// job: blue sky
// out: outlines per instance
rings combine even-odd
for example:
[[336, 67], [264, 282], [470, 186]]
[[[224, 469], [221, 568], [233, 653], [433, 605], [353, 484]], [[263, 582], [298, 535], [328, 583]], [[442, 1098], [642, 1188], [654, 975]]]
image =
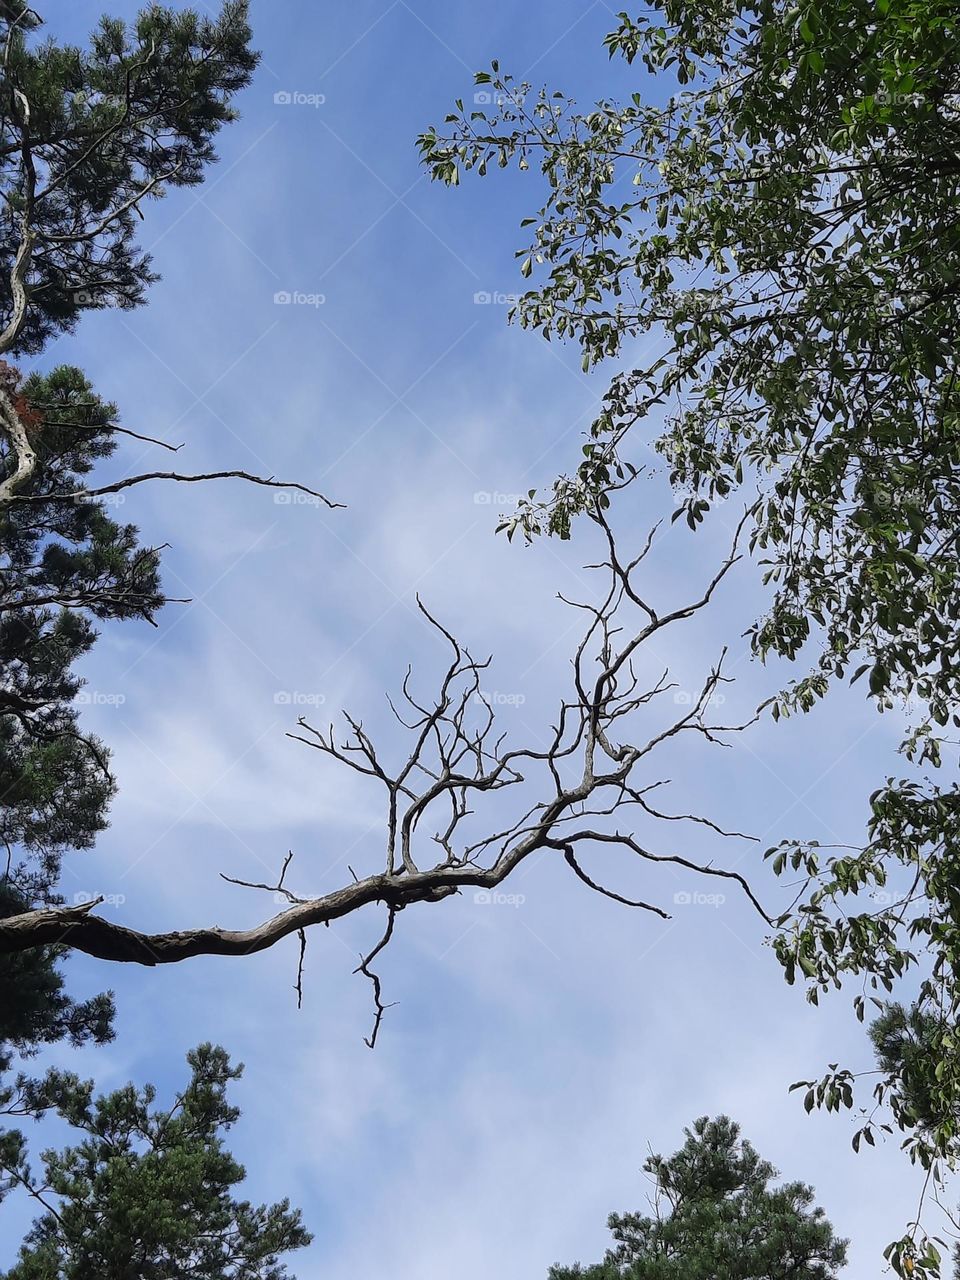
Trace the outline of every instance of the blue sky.
[[[566, 681], [579, 623], [555, 594], [590, 596], [590, 539], [512, 547], [492, 531], [508, 499], [572, 465], [609, 371], [583, 377], [577, 352], [507, 326], [506, 307], [474, 297], [518, 290], [519, 221], [539, 204], [538, 178], [511, 173], [449, 191], [430, 185], [416, 163], [415, 135], [443, 115], [489, 61], [584, 100], [656, 87], [608, 60], [600, 42], [616, 20], [609, 5], [530, 1], [479, 7], [420, 0], [253, 4], [254, 32], [264, 60], [206, 185], [149, 207], [142, 237], [163, 277], [140, 312], [93, 315], [42, 358], [81, 365], [133, 430], [181, 442], [183, 469], [244, 468], [304, 481], [348, 505], [335, 513], [236, 485], [139, 488], [117, 509], [153, 542], [167, 542], [165, 586], [193, 603], [166, 609], [159, 628], [109, 627], [87, 665], [88, 720], [113, 747], [121, 791], [98, 849], [69, 861], [63, 892], [108, 894], [119, 917], [146, 929], [253, 923], [274, 904], [218, 878], [270, 879], [292, 849], [291, 885], [320, 893], [378, 862], [383, 840], [379, 797], [284, 736], [304, 707], [322, 723], [346, 705], [392, 748], [401, 748], [382, 695], [397, 690], [409, 660], [426, 690], [443, 654], [415, 610], [415, 593], [479, 654], [496, 654], [489, 681], [509, 730], [529, 742], [542, 734]], [[672, 1151], [695, 1116], [727, 1110], [785, 1175], [810, 1180], [839, 1231], [854, 1238], [849, 1280], [875, 1276], [880, 1248], [912, 1213], [920, 1185], [892, 1145], [854, 1158], [850, 1117], [806, 1117], [787, 1085], [838, 1060], [869, 1067], [864, 1036], [843, 996], [815, 1010], [784, 984], [759, 922], [730, 891], [722, 904], [673, 905], [674, 895], [705, 886], [598, 855], [590, 865], [623, 893], [642, 892], [674, 912], [668, 923], [601, 899], [543, 857], [506, 885], [523, 903], [487, 907], [465, 897], [405, 912], [380, 967], [391, 1008], [375, 1053], [363, 1046], [372, 1015], [368, 985], [350, 972], [383, 926], [374, 911], [312, 936], [302, 1011], [296, 1010], [296, 940], [249, 960], [202, 960], [153, 972], [72, 961], [77, 991], [115, 987], [119, 1008], [117, 1044], [62, 1058], [108, 1087], [133, 1079], [173, 1088], [187, 1047], [213, 1038], [247, 1064], [233, 1146], [248, 1168], [251, 1199], [292, 1198], [317, 1238], [292, 1266], [301, 1280], [340, 1280], [389, 1272], [395, 1280], [543, 1276], [551, 1262], [600, 1257], [608, 1211], [642, 1206], [647, 1149]], [[842, 693], [804, 722], [759, 725], [727, 752], [685, 748], [663, 756], [677, 809], [696, 808], [769, 844], [789, 835], [856, 841], [870, 790], [897, 764], [897, 726]], [[761, 604], [748, 571], [730, 581], [708, 623], [675, 633], [660, 659], [690, 688], [728, 643], [739, 683], [728, 691], [731, 710], [748, 711], [785, 676], [750, 663], [740, 637]], [[676, 603], [703, 586], [729, 533], [724, 512], [695, 537], [679, 526], [658, 545], [648, 583], [659, 600]], [[673, 506], [663, 476], [635, 489], [619, 514], [627, 543]], [[80, 38], [104, 5], [88, 0], [45, 12], [53, 34]], [[0, 1225], [0, 1266], [10, 1263], [30, 1208], [10, 1204]], [[774, 894], [752, 845], [714, 850]], [[657, 835], [663, 851], [701, 852], [702, 841], [673, 830]], [[136, 445], [114, 461], [126, 473], [164, 462]], [[315, 303], [275, 304], [277, 292], [314, 296]], [[108, 11], [132, 17], [137, 5], [113, 2]]]

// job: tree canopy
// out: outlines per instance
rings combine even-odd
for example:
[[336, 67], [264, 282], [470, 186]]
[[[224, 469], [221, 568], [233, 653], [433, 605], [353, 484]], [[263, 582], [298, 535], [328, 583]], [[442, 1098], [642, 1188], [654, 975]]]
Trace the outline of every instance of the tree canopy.
[[146, 6], [132, 24], [104, 16], [86, 48], [33, 38], [38, 16], [21, 0], [0, 11], [3, 65], [0, 117], [0, 185], [5, 197], [0, 229], [0, 261], [9, 265], [9, 289], [0, 301], [0, 355], [36, 352], [54, 335], [72, 329], [83, 309], [139, 306], [154, 275], [147, 255], [137, 247], [135, 233], [141, 202], [172, 187], [199, 184], [215, 155], [212, 142], [222, 125], [235, 117], [232, 99], [249, 81], [258, 58], [251, 48], [246, 0], [228, 0], [215, 17], [159, 5]]
[[589, 1266], [553, 1266], [548, 1280], [719, 1280], [836, 1280], [846, 1261], [847, 1242], [837, 1238], [822, 1209], [814, 1205], [814, 1190], [799, 1181], [771, 1187], [777, 1173], [740, 1134], [740, 1127], [724, 1115], [715, 1119], [699, 1118], [686, 1133], [684, 1145], [669, 1158], [654, 1154], [642, 1166], [653, 1182], [652, 1214], [612, 1214], [607, 1222], [616, 1243], [602, 1262]]
[[[521, 325], [580, 345], [585, 369], [617, 361], [579, 465], [504, 520], [507, 534], [572, 536], [576, 516], [628, 501], [645, 445], [654, 445], [680, 498], [676, 515], [698, 530], [713, 507], [711, 529], [735, 501], [749, 514], [750, 545], [769, 591], [769, 607], [750, 632], [754, 654], [808, 664], [769, 705], [774, 718], [812, 709], [835, 682], [860, 680], [880, 712], [906, 706], [913, 716], [903, 743], [907, 774], [881, 783], [871, 797], [863, 847], [831, 851], [809, 841], [787, 840], [767, 854], [777, 875], [803, 878], [798, 904], [774, 941], [788, 981], [804, 978], [812, 1001], [850, 977], [878, 1002], [914, 966], [938, 1075], [941, 1123], [913, 1128], [906, 1141], [911, 1158], [936, 1171], [960, 1151], [954, 1117], [960, 1090], [956, 1037], [959, 959], [958, 788], [919, 773], [938, 766], [960, 719], [960, 492], [957, 348], [960, 331], [960, 237], [956, 217], [960, 172], [960, 45], [957, 8], [945, 0], [711, 1], [659, 0], [641, 14], [620, 13], [605, 50], [634, 69], [637, 92], [581, 109], [562, 92], [518, 82], [497, 62], [475, 77], [494, 106], [456, 109], [419, 138], [422, 157], [433, 177], [447, 184], [496, 168], [537, 169], [547, 192], [516, 255], [530, 286], [514, 310]], [[856, 1073], [836, 1067], [806, 1094], [809, 1105], [854, 1106]]]
[[178, 1280], [193, 1274], [208, 1280], [281, 1280], [288, 1274], [281, 1255], [308, 1245], [312, 1239], [288, 1201], [257, 1207], [234, 1197], [233, 1190], [245, 1178], [245, 1171], [223, 1146], [223, 1136], [240, 1114], [226, 1099], [228, 1085], [241, 1074], [222, 1049], [205, 1044], [187, 1054], [191, 1077], [170, 1106], [155, 1107], [155, 1089], [128, 1087], [94, 1098], [92, 1084], [67, 1073], [49, 1072], [42, 1085], [43, 1102], [83, 1135], [78, 1145], [44, 1152], [42, 1177], [32, 1173], [23, 1144], [0, 1144], [0, 1192], [15, 1186], [28, 1190], [42, 1210], [22, 1246], [18, 1262], [4, 1273], [5, 1280], [88, 1280], [106, 1275], [121, 1280]]

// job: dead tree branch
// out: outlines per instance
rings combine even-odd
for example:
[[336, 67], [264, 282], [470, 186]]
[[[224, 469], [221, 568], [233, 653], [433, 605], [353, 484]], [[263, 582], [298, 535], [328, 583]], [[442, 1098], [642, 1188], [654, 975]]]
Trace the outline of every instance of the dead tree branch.
[[[682, 705], [670, 704], [666, 673], [649, 683], [641, 681], [634, 664], [643, 645], [707, 608], [715, 592], [737, 560], [742, 522], [728, 554], [702, 593], [686, 605], [662, 612], [648, 603], [634, 579], [644, 554], [625, 565], [613, 549], [602, 567], [608, 582], [600, 603], [569, 602], [586, 615], [587, 625], [573, 659], [572, 686], [542, 744], [509, 746], [480, 687], [490, 660], [479, 660], [418, 602], [423, 618], [450, 654], [434, 698], [416, 695], [409, 670], [403, 682], [401, 708], [389, 703], [409, 742], [396, 764], [358, 718], [345, 714], [345, 735], [300, 721], [290, 737], [365, 778], [385, 795], [382, 865], [321, 896], [299, 895], [287, 887], [288, 854], [276, 885], [223, 878], [232, 883], [282, 896], [289, 905], [253, 928], [237, 930], [216, 927], [151, 934], [101, 918], [92, 907], [45, 907], [0, 920], [0, 953], [55, 943], [107, 960], [153, 965], [175, 963], [199, 955], [245, 955], [268, 948], [290, 935], [334, 921], [380, 902], [389, 912], [387, 932], [357, 970], [374, 983], [377, 1016], [371, 1040], [376, 1038], [382, 1015], [379, 982], [369, 966], [391, 939], [397, 912], [418, 902], [434, 902], [467, 889], [494, 890], [539, 850], [557, 853], [590, 889], [667, 919], [667, 911], [604, 888], [580, 863], [581, 851], [619, 848], [650, 867], [669, 864], [736, 884], [764, 922], [774, 924], [744, 876], [673, 850], [654, 851], [624, 822], [632, 816], [661, 819], [672, 833], [685, 821], [725, 839], [749, 839], [697, 814], [663, 814], [646, 799], [667, 780], [643, 776], [656, 749], [683, 734], [716, 745], [753, 722], [720, 726], [709, 719], [717, 690], [725, 680], [722, 657]], [[603, 515], [595, 519], [609, 536]]]
[[[102, 496], [115, 493], [151, 480], [162, 480], [189, 483], [235, 478], [257, 486], [299, 491], [308, 495], [331, 509], [342, 509], [344, 505], [332, 501], [322, 494], [298, 482], [276, 480], [272, 477], [262, 477], [240, 470], [230, 470], [199, 474], [185, 474], [170, 472], [149, 472], [130, 477], [96, 488], [83, 489], [56, 495], [60, 501], [92, 500]], [[10, 493], [8, 500], [13, 501], [41, 503], [50, 501], [50, 494], [24, 494]], [[6, 496], [0, 491], [0, 499]]]
[[361, 958], [361, 963], [353, 972], [363, 974], [371, 981], [373, 988], [375, 1011], [374, 1025], [370, 1036], [365, 1038], [365, 1042], [371, 1050], [375, 1047], [383, 1016], [386, 1010], [395, 1006], [391, 1004], [385, 1005], [381, 1000], [382, 986], [380, 976], [368, 967], [376, 957], [388, 944], [392, 936], [398, 908], [390, 907], [385, 931], [377, 944], [366, 956]]

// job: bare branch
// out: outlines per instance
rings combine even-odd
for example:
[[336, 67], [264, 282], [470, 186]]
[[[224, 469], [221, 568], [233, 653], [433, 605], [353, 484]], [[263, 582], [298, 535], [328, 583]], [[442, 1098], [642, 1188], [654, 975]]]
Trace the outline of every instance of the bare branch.
[[[112, 434], [121, 434], [142, 442], [152, 444], [171, 452], [179, 452], [184, 446], [185, 441], [175, 445], [161, 439], [136, 432], [131, 429], [123, 427], [116, 423], [112, 423], [106, 428], [99, 423], [87, 424], [74, 421], [59, 421], [44, 413], [44, 426], [58, 426], [76, 430], [107, 431]], [[44, 407], [40, 404], [34, 404], [30, 407], [42, 412]], [[72, 407], [78, 407], [75, 403]]]
[[[113, 209], [97, 223], [81, 232], [74, 231], [67, 235], [54, 235], [47, 233], [38, 233], [38, 237], [45, 243], [54, 244], [72, 244], [95, 239], [100, 235], [114, 222], [122, 218], [127, 211], [138, 208], [139, 202], [178, 173], [183, 165], [178, 163], [172, 169], [157, 175], [138, 189], [134, 194]], [[44, 197], [52, 187], [40, 194]]]
[[665, 919], [671, 918], [667, 912], [660, 908], [645, 902], [631, 900], [601, 886], [591, 879], [582, 869], [576, 859], [572, 847], [568, 846], [562, 846], [565, 860], [578, 877], [593, 890], [621, 904], [650, 911]]
[[704, 679], [700, 691], [675, 709], [662, 695], [673, 686], [664, 671], [646, 684], [633, 661], [649, 639], [703, 611], [737, 558], [741, 523], [730, 551], [704, 591], [687, 605], [669, 610], [656, 609], [636, 584], [635, 575], [653, 544], [652, 534], [638, 557], [628, 562], [618, 556], [608, 527], [600, 520], [608, 546], [606, 593], [599, 604], [574, 604], [586, 617], [585, 633], [574, 653], [571, 693], [560, 702], [555, 721], [537, 745], [510, 745], [480, 687], [490, 659], [479, 660], [418, 601], [421, 614], [449, 655], [433, 699], [415, 693], [409, 667], [401, 685], [407, 714], [390, 707], [407, 739], [395, 761], [358, 718], [345, 713], [346, 736], [341, 742], [333, 725], [319, 730], [301, 718], [293, 737], [380, 789], [384, 797], [383, 863], [369, 875], [350, 873], [349, 881], [318, 897], [296, 892], [286, 884], [293, 854], [287, 854], [276, 884], [250, 882], [223, 875], [227, 882], [284, 898], [288, 907], [250, 929], [206, 928], [167, 933], [143, 933], [95, 915], [89, 906], [44, 908], [0, 920], [0, 954], [54, 942], [104, 959], [152, 965], [171, 963], [199, 955], [244, 955], [265, 949], [294, 933], [302, 943], [296, 989], [301, 1000], [306, 931], [380, 903], [388, 909], [387, 930], [357, 969], [374, 984], [375, 1024], [367, 1043], [375, 1043], [385, 1008], [379, 978], [370, 966], [391, 940], [398, 912], [419, 902], [436, 902], [467, 889], [494, 890], [536, 852], [562, 857], [580, 881], [609, 899], [669, 919], [669, 913], [653, 903], [624, 896], [584, 870], [580, 851], [622, 849], [652, 869], [668, 864], [737, 884], [765, 924], [775, 924], [743, 874], [674, 851], [652, 849], [632, 832], [612, 825], [621, 812], [638, 810], [673, 833], [681, 822], [699, 823], [705, 834], [728, 840], [753, 840], [700, 814], [661, 812], [648, 798], [668, 783], [643, 773], [657, 748], [679, 734], [694, 734], [707, 746], [719, 743], [745, 726], [714, 724], [708, 716], [722, 681], [723, 654]]
[[[279, 481], [271, 477], [265, 478], [240, 470], [230, 470], [199, 474], [183, 474], [171, 472], [148, 472], [93, 489], [84, 489], [57, 495], [60, 500], [90, 499], [117, 492], [151, 480], [162, 480], [191, 483], [230, 478], [237, 478], [252, 484], [271, 488], [298, 490], [318, 500], [331, 509], [343, 508], [343, 504], [336, 503], [319, 493], [298, 482]], [[23, 495], [11, 494], [9, 500], [42, 503], [50, 500], [49, 493]]]
[[300, 945], [297, 978], [295, 985], [295, 989], [297, 993], [297, 1003], [298, 1009], [302, 1009], [303, 991], [303, 973], [307, 942], [306, 932], [302, 928], [298, 933]]
[[386, 928], [379, 942], [365, 957], [361, 957], [361, 963], [354, 972], [361, 973], [371, 981], [374, 990], [375, 1020], [371, 1035], [364, 1040], [370, 1050], [375, 1047], [377, 1038], [384, 1013], [389, 1008], [394, 1007], [394, 1004], [384, 1005], [381, 999], [381, 980], [378, 974], [370, 970], [369, 966], [375, 958], [388, 944], [393, 934], [397, 908], [390, 907]]

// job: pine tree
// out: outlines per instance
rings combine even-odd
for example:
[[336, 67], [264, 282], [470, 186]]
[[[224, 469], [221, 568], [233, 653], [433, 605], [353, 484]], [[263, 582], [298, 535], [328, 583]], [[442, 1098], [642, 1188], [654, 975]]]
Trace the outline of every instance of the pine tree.
[[51, 904], [63, 852], [88, 847], [103, 828], [114, 787], [106, 747], [82, 728], [73, 701], [80, 687], [74, 664], [94, 644], [98, 620], [153, 620], [165, 599], [160, 585], [158, 548], [142, 546], [136, 526], [111, 519], [109, 501], [118, 491], [155, 478], [192, 481], [228, 476], [279, 486], [238, 470], [199, 476], [153, 471], [106, 485], [93, 483], [90, 474], [112, 454], [122, 434], [148, 439], [120, 425], [116, 407], [102, 400], [80, 369], [65, 366], [25, 378], [5, 357], [39, 352], [50, 338], [71, 330], [84, 310], [139, 305], [155, 274], [134, 236], [143, 205], [171, 187], [198, 184], [216, 157], [212, 143], [221, 125], [235, 117], [232, 98], [248, 83], [256, 63], [244, 0], [227, 0], [216, 18], [153, 4], [129, 24], [104, 17], [84, 49], [40, 39], [35, 11], [16, 0], [0, 8], [0, 207], [0, 337], [0, 834], [12, 856], [3, 879], [34, 902]]
[[0, 354], [38, 352], [51, 337], [73, 328], [84, 309], [139, 306], [147, 285], [156, 278], [147, 255], [136, 245], [135, 232], [143, 201], [160, 196], [170, 187], [199, 184], [215, 155], [212, 141], [222, 125], [235, 117], [232, 99], [249, 81], [258, 58], [251, 49], [246, 0], [229, 0], [215, 18], [154, 4], [145, 8], [132, 24], [104, 16], [86, 48], [36, 39], [34, 12], [19, 2], [0, 8], [0, 180], [7, 198], [0, 214], [0, 261], [9, 265], [11, 289], [0, 297]]
[[[44, 1079], [32, 1077], [22, 1068], [45, 1045], [65, 1040], [77, 1047], [89, 1042], [102, 1044], [113, 1038], [114, 1002], [109, 992], [78, 1003], [66, 993], [64, 978], [59, 966], [60, 948], [46, 947], [0, 957], [0, 1115], [18, 1119], [38, 1119], [55, 1104]], [[0, 1167], [23, 1160], [26, 1140], [19, 1130], [0, 1130]], [[0, 883], [0, 916], [23, 911], [29, 902], [8, 885]], [[21, 1067], [15, 1076], [11, 1075], [15, 1062]], [[0, 1200], [9, 1187], [0, 1186]]]
[[[49, 339], [73, 328], [84, 309], [139, 305], [154, 274], [134, 235], [143, 203], [171, 187], [197, 184], [214, 158], [213, 138], [234, 115], [231, 99], [249, 80], [258, 57], [251, 51], [246, 4], [230, 0], [215, 19], [152, 4], [131, 25], [104, 17], [85, 49], [39, 38], [40, 17], [21, 0], [0, 5], [0, 189], [0, 271], [9, 285], [0, 292], [0, 357], [39, 352]], [[64, 367], [23, 380], [17, 369], [0, 358], [0, 836], [11, 856], [3, 880], [32, 901], [51, 902], [63, 852], [89, 847], [103, 826], [114, 787], [105, 747], [81, 728], [73, 701], [80, 687], [73, 665], [95, 642], [94, 620], [141, 618], [151, 621], [162, 601], [157, 550], [141, 546], [136, 527], [111, 520], [103, 500], [83, 488], [91, 471], [114, 451], [120, 431], [116, 408], [100, 399], [80, 370]]]
[[[213, 140], [255, 67], [245, 0], [227, 0], [216, 18], [152, 3], [130, 24], [104, 17], [84, 49], [39, 38], [40, 17], [23, 0], [0, 0], [0, 273], [8, 286], [0, 290], [0, 834], [8, 855], [0, 876], [0, 917], [63, 901], [55, 890], [64, 853], [89, 847], [103, 827], [114, 787], [107, 748], [83, 727], [75, 701], [82, 684], [74, 666], [94, 643], [102, 620], [153, 620], [165, 600], [159, 578], [159, 549], [142, 545], [137, 528], [111, 518], [110, 494], [149, 479], [195, 480], [227, 475], [269, 484], [239, 471], [201, 477], [155, 472], [99, 486], [91, 476], [128, 432], [79, 369], [63, 366], [25, 378], [7, 359], [40, 353], [50, 339], [73, 329], [84, 310], [139, 305], [155, 274], [134, 233], [144, 204], [171, 187], [198, 184], [215, 158]], [[239, 1114], [225, 1102], [226, 1086], [239, 1075], [221, 1049], [203, 1046], [190, 1055], [191, 1080], [170, 1111], [152, 1111], [153, 1090], [128, 1088], [94, 1101], [92, 1084], [55, 1070], [35, 1079], [22, 1069], [43, 1045], [66, 1039], [75, 1045], [112, 1038], [113, 1001], [109, 993], [78, 1002], [66, 993], [56, 944], [0, 957], [0, 1116], [39, 1119], [53, 1110], [86, 1135], [79, 1146], [43, 1154], [44, 1176], [35, 1181], [22, 1132], [0, 1131], [0, 1196], [23, 1188], [44, 1207], [8, 1277], [147, 1279], [201, 1275], [207, 1280], [276, 1280], [286, 1273], [278, 1256], [310, 1240], [288, 1203], [257, 1209], [229, 1194], [245, 1172], [223, 1148], [221, 1135]]]
[[549, 1280], [727, 1280], [833, 1280], [846, 1262], [846, 1241], [838, 1240], [822, 1209], [815, 1207], [813, 1189], [798, 1181], [770, 1187], [777, 1171], [740, 1137], [739, 1126], [723, 1115], [714, 1120], [700, 1118], [686, 1133], [685, 1145], [671, 1157], [653, 1156], [643, 1166], [655, 1181], [653, 1216], [612, 1214], [608, 1222], [617, 1245], [595, 1266], [552, 1267]]
[[257, 1208], [231, 1194], [245, 1176], [244, 1168], [224, 1149], [222, 1134], [236, 1122], [240, 1112], [226, 1101], [227, 1088], [243, 1069], [231, 1066], [224, 1049], [206, 1044], [188, 1054], [191, 1078], [170, 1107], [154, 1107], [155, 1090], [130, 1086], [95, 1099], [92, 1084], [69, 1074], [50, 1073], [44, 1083], [45, 1102], [84, 1136], [78, 1145], [42, 1154], [43, 1176], [32, 1174], [22, 1147], [0, 1146], [0, 1187], [26, 1188], [44, 1208], [21, 1248], [18, 1263], [3, 1275], [5, 1280], [177, 1280], [190, 1275], [209, 1280], [280, 1280], [288, 1274], [280, 1255], [307, 1245], [312, 1239], [288, 1201]]
[[85, 497], [84, 480], [94, 466], [116, 448], [116, 407], [101, 402], [79, 370], [61, 367], [46, 375], [34, 374], [24, 384], [8, 366], [0, 366], [0, 390], [30, 431], [37, 465], [16, 491], [16, 499], [0, 505], [0, 723], [0, 833], [8, 849], [18, 848], [22, 860], [7, 868], [6, 880], [32, 898], [50, 900], [64, 850], [89, 847], [106, 822], [106, 806], [114, 790], [105, 746], [80, 728], [75, 698], [82, 684], [72, 670], [77, 659], [91, 648], [96, 636], [94, 619], [152, 618], [161, 601], [157, 551], [139, 546], [136, 528], [112, 521], [101, 501]]

